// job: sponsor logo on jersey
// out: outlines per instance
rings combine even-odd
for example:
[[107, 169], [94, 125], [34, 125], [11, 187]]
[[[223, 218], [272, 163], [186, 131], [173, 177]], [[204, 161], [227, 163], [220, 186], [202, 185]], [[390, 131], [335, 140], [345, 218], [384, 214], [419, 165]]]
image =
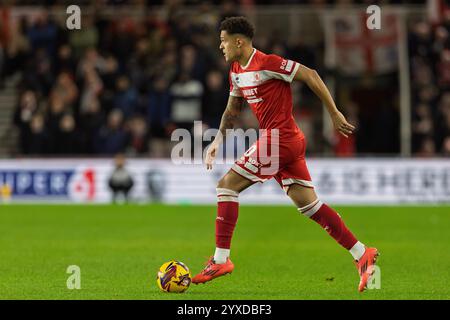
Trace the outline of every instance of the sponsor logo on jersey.
[[291, 72], [292, 69], [294, 65], [294, 62], [291, 60], [283, 60], [281, 64], [280, 69], [285, 70], [287, 72]]

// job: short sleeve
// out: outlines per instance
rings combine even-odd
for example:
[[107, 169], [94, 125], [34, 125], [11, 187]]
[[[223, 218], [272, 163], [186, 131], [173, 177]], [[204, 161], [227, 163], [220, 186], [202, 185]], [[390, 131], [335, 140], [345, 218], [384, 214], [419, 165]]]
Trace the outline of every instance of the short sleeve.
[[300, 65], [300, 64], [292, 60], [282, 58], [282, 57], [272, 54], [267, 56], [264, 67], [264, 70], [268, 72], [270, 78], [282, 80], [291, 83]]
[[233, 72], [232, 74], [231, 69], [229, 74], [230, 92], [230, 96], [238, 97], [242, 97], [242, 94], [234, 79]]

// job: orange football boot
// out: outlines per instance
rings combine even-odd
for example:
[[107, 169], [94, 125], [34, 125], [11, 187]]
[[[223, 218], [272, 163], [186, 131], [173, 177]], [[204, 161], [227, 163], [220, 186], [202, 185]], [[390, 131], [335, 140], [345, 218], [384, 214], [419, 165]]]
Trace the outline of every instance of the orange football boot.
[[367, 247], [363, 255], [359, 260], [355, 262], [357, 268], [360, 276], [360, 280], [358, 288], [358, 292], [362, 292], [367, 288], [367, 283], [374, 272], [374, 266], [379, 255], [378, 249]]
[[231, 273], [234, 269], [234, 265], [228, 257], [225, 264], [216, 264], [211, 256], [207, 263], [205, 268], [198, 274], [192, 278], [192, 283], [196, 284], [203, 283], [207, 282], [221, 276]]

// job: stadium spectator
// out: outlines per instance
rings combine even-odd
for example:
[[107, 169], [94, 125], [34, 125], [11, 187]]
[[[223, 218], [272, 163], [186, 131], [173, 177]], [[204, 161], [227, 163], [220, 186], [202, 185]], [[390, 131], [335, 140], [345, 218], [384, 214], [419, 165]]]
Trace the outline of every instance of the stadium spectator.
[[442, 150], [443, 156], [448, 157], [450, 157], [450, 135], [445, 138], [443, 143]]
[[137, 108], [138, 102], [138, 94], [136, 89], [131, 85], [130, 80], [127, 76], [123, 75], [118, 77], [116, 83], [116, 93], [114, 97], [113, 103], [113, 107], [121, 110], [126, 120], [135, 113]]
[[127, 134], [123, 128], [123, 115], [121, 111], [117, 109], [113, 109], [109, 114], [107, 120], [107, 124], [100, 129], [96, 135], [94, 143], [94, 150], [96, 154], [103, 155], [112, 155], [123, 152], [125, 150], [127, 143]]
[[204, 91], [202, 83], [199, 81], [191, 78], [189, 74], [185, 73], [181, 73], [176, 82], [170, 87], [171, 99], [172, 102], [171, 107], [171, 119], [177, 126], [185, 128], [191, 128], [193, 124], [193, 121], [201, 119], [201, 99]]
[[178, 69], [177, 61], [178, 59], [178, 55], [176, 49], [177, 44], [175, 40], [171, 39], [166, 43], [166, 51], [164, 55], [160, 58], [158, 63], [152, 66], [152, 67], [149, 71], [149, 77], [153, 79], [158, 79], [163, 76], [167, 82], [171, 83], [175, 80]]
[[80, 153], [89, 155], [94, 153], [94, 146], [93, 139], [97, 134], [98, 131], [102, 126], [105, 120], [104, 112], [101, 108], [99, 99], [92, 99], [87, 103], [81, 111], [79, 117], [79, 132], [81, 136], [81, 146]]
[[112, 38], [111, 49], [112, 52], [118, 60], [119, 64], [119, 72], [125, 72], [126, 70], [127, 63], [133, 52], [130, 48], [135, 48], [136, 38], [136, 29], [137, 27], [135, 21], [131, 18], [127, 16], [123, 16], [118, 19], [112, 21], [112, 25], [110, 25], [112, 34]]
[[72, 107], [75, 103], [78, 96], [78, 88], [73, 80], [72, 75], [66, 72], [63, 72], [58, 75], [55, 85], [52, 88], [50, 94], [50, 99], [56, 99], [60, 100], [64, 105], [68, 107]]
[[[48, 130], [51, 137], [56, 137], [59, 131], [60, 123], [61, 119], [62, 119], [66, 112], [70, 112], [70, 108], [66, 107], [63, 100], [61, 96], [55, 95], [50, 100], [50, 110], [46, 114], [46, 126]], [[51, 147], [52, 151], [55, 148]]]
[[150, 89], [148, 99], [147, 111], [148, 123], [150, 124], [152, 136], [153, 135], [160, 138], [166, 137], [166, 131], [165, 129], [170, 120], [170, 95], [168, 86], [169, 86], [168, 80], [162, 76], [155, 79]]
[[83, 79], [85, 76], [86, 72], [93, 69], [100, 69], [102, 65], [102, 58], [95, 47], [90, 47], [84, 51], [84, 54], [78, 60], [76, 75], [78, 79]]
[[129, 64], [129, 71], [131, 82], [135, 84], [135, 85], [139, 92], [146, 91], [146, 87], [148, 86], [147, 80], [147, 74], [152, 64], [153, 58], [150, 54], [150, 44], [147, 38], [143, 38], [138, 40], [135, 51], [130, 59]]
[[200, 59], [198, 51], [193, 45], [186, 45], [181, 48], [180, 53], [180, 73], [189, 75], [193, 79], [201, 81], [203, 80], [206, 68], [207, 68], [205, 59]]
[[56, 59], [55, 62], [54, 70], [55, 74], [59, 74], [65, 72], [66, 72], [73, 75], [76, 73], [76, 64], [77, 62], [75, 57], [74, 57], [72, 48], [70, 45], [64, 44], [65, 45], [61, 45], [58, 49], [58, 54]]
[[31, 89], [36, 90], [43, 96], [47, 98], [49, 94], [55, 79], [54, 75], [52, 71], [52, 63], [51, 58], [45, 49], [41, 48], [31, 54], [30, 59], [27, 59], [22, 75], [23, 75], [22, 82], [21, 86], [27, 89]]
[[24, 141], [25, 141], [23, 148], [25, 154], [30, 155], [43, 155], [49, 153], [49, 142], [50, 136], [48, 130], [46, 129], [44, 117], [40, 114], [37, 114], [32, 117], [29, 128], [27, 128], [25, 133], [26, 137]]
[[222, 72], [217, 70], [211, 70], [207, 75], [206, 79], [206, 83], [205, 92], [203, 96], [202, 107], [202, 111], [203, 121], [208, 124], [209, 127], [215, 128], [219, 128], [222, 113], [227, 103], [228, 97], [228, 90], [227, 86], [228, 84], [225, 80]]
[[112, 203], [125, 202], [129, 202], [129, 193], [134, 185], [134, 181], [132, 176], [129, 172], [125, 167], [125, 158], [123, 154], [117, 154], [114, 159], [115, 165], [114, 171], [109, 179], [109, 186], [112, 192]]
[[96, 47], [98, 43], [99, 37], [99, 33], [97, 29], [93, 23], [93, 18], [87, 15], [83, 20], [83, 28], [80, 30], [72, 30], [69, 34], [69, 43], [73, 51], [75, 57], [80, 57], [86, 49]]
[[85, 112], [86, 108], [87, 110], [93, 102], [97, 101], [103, 89], [103, 83], [100, 77], [97, 72], [94, 68], [86, 68], [84, 75], [84, 82], [83, 89], [81, 93], [80, 103], [80, 107], [79, 109], [81, 113]]
[[4, 72], [5, 74], [4, 69], [5, 54], [4, 50], [3, 45], [4, 44], [0, 43], [0, 89], [4, 88], [3, 87], [3, 84]]
[[33, 117], [38, 109], [38, 104], [37, 97], [35, 91], [28, 90], [23, 92], [19, 99], [19, 103], [16, 107], [13, 121], [15, 125], [19, 130], [20, 147], [23, 152], [27, 154], [28, 146], [28, 133], [30, 129], [30, 124]]
[[25, 19], [23, 18], [11, 24], [9, 29], [10, 33], [8, 37], [7, 36], [8, 41], [6, 43], [6, 36], [3, 43], [3, 57], [4, 61], [3, 70], [3, 76], [9, 76], [14, 74], [22, 68], [25, 63], [28, 53], [30, 49], [30, 44], [28, 38], [24, 35], [25, 23]]
[[71, 114], [66, 113], [62, 117], [60, 121], [58, 131], [54, 138], [54, 150], [50, 153], [58, 155], [72, 155], [80, 153], [80, 145], [81, 141], [80, 136], [76, 129], [75, 119]]
[[441, 97], [439, 104], [437, 115], [436, 128], [436, 143], [438, 150], [442, 150], [443, 154], [448, 154], [449, 149], [448, 148], [448, 140], [450, 136], [450, 92], [445, 92]]
[[97, 68], [100, 74], [102, 80], [106, 89], [110, 91], [114, 89], [115, 81], [118, 71], [118, 64], [117, 60], [112, 54], [108, 53], [107, 52], [104, 56], [102, 61], [98, 64]]
[[440, 55], [440, 58], [437, 63], [437, 82], [440, 87], [444, 89], [449, 90], [450, 88], [450, 45], [446, 45], [448, 49], [443, 49]]
[[129, 130], [129, 144], [127, 148], [127, 154], [136, 156], [141, 155], [148, 153], [149, 149], [150, 137], [147, 123], [144, 117], [140, 116], [136, 116], [129, 120], [128, 124]]
[[54, 22], [49, 19], [48, 12], [43, 8], [36, 16], [35, 21], [27, 31], [27, 36], [30, 42], [33, 51], [40, 49], [44, 49], [49, 56], [54, 56], [56, 52], [57, 41], [58, 33], [58, 29]]

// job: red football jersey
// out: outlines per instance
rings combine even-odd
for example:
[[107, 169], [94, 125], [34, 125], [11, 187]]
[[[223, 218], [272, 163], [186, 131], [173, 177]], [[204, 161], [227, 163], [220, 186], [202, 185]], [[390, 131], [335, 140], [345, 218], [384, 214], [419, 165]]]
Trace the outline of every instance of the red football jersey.
[[301, 138], [303, 138], [303, 134], [296, 124], [292, 112], [293, 107], [291, 87], [290, 85], [299, 67], [298, 63], [273, 54], [267, 55], [255, 48], [246, 66], [242, 66], [236, 61], [232, 63], [230, 71], [230, 95], [245, 98], [259, 122], [260, 129], [265, 129], [269, 131], [272, 129], [279, 129], [280, 141], [286, 141]]

